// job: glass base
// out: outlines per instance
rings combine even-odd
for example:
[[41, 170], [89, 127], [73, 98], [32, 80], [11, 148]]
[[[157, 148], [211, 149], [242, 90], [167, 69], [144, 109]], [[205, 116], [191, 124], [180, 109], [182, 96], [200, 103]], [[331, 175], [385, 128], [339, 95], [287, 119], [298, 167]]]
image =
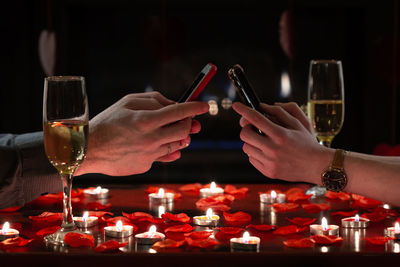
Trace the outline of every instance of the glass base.
[[64, 238], [66, 234], [73, 232], [82, 234], [83, 232], [77, 229], [73, 230], [66, 230], [62, 228], [59, 229], [59, 230], [52, 234], [48, 235], [44, 237], [44, 242], [45, 240], [46, 244], [61, 246], [66, 246], [68, 245], [64, 242]]
[[324, 196], [326, 192], [327, 191], [325, 187], [317, 185], [315, 186], [314, 186], [308, 189], [305, 193], [306, 194], [312, 194], [313, 196], [312, 198], [318, 197], [320, 196]]

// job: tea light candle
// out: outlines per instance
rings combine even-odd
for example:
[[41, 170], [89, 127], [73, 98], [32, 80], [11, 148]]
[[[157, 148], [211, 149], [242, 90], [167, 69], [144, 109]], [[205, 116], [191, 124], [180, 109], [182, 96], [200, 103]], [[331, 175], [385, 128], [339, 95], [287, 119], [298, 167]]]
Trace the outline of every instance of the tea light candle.
[[349, 228], [367, 228], [370, 220], [366, 218], [360, 217], [359, 216], [357, 213], [354, 217], [343, 218], [341, 221], [342, 225], [342, 227]]
[[98, 224], [98, 218], [95, 216], [89, 216], [89, 214], [86, 210], [83, 215], [82, 217], [73, 217], [75, 224], [78, 228], [89, 228], [94, 226]]
[[158, 192], [159, 193], [153, 193], [149, 194], [149, 200], [154, 203], [169, 203], [173, 202], [174, 198], [174, 194], [172, 193], [165, 193], [164, 189], [162, 188], [160, 188]]
[[85, 189], [84, 188], [84, 192], [85, 196], [95, 198], [101, 199], [108, 198], [109, 189], [105, 188], [103, 188], [100, 186], [99, 186], [95, 188], [93, 187]]
[[19, 236], [19, 231], [15, 229], [10, 228], [10, 224], [7, 222], [6, 221], [3, 225], [2, 230], [0, 232], [0, 240], [4, 240], [10, 238], [14, 238]]
[[197, 216], [193, 217], [193, 222], [195, 225], [204, 226], [216, 227], [218, 224], [220, 218], [218, 215], [214, 215], [212, 210], [210, 207], [207, 211], [205, 216]]
[[400, 226], [398, 222], [396, 222], [394, 227], [389, 227], [385, 229], [385, 236], [390, 237], [392, 237], [396, 239], [396, 240], [400, 240]]
[[281, 193], [277, 194], [273, 189], [270, 194], [266, 193], [264, 193], [260, 194], [260, 202], [265, 203], [271, 204], [274, 203], [281, 203], [285, 202], [286, 196], [285, 194]]
[[232, 250], [239, 250], [254, 251], [258, 251], [259, 249], [260, 241], [260, 237], [250, 236], [248, 232], [244, 232], [243, 237], [235, 238], [231, 238], [230, 241], [230, 245]]
[[217, 195], [222, 194], [224, 194], [224, 189], [220, 187], [217, 187], [216, 183], [211, 181], [210, 188], [202, 188], [200, 189], [200, 193], [201, 197], [205, 198], [205, 197]]
[[122, 221], [118, 221], [115, 226], [110, 226], [104, 227], [104, 232], [106, 236], [117, 238], [122, 238], [131, 236], [133, 233], [133, 226], [129, 225], [124, 225], [123, 226]]
[[311, 235], [338, 235], [339, 233], [339, 226], [337, 225], [328, 225], [327, 221], [325, 217], [323, 217], [321, 221], [321, 225], [317, 224], [314, 224], [310, 225], [310, 231]]
[[151, 245], [159, 241], [161, 241], [165, 239], [165, 235], [156, 231], [156, 226], [152, 225], [149, 229], [148, 232], [137, 234], [135, 236], [136, 243], [139, 245]]

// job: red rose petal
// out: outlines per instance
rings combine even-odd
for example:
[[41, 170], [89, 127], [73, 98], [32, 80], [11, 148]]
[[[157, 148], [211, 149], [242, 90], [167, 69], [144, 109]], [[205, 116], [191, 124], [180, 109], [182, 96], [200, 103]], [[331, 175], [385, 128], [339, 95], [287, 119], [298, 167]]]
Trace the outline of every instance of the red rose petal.
[[335, 243], [343, 241], [343, 239], [344, 238], [333, 235], [328, 236], [324, 235], [314, 235], [310, 237], [316, 244], [326, 245], [330, 245]]
[[248, 224], [251, 220], [251, 218], [250, 214], [244, 212], [238, 211], [240, 212], [233, 213], [223, 212], [224, 220], [225, 218], [225, 223], [226, 225], [235, 226], [240, 226]]
[[264, 225], [266, 224], [256, 225], [250, 224], [245, 228], [252, 228], [258, 231], [269, 231], [274, 229], [277, 227], [274, 225]]
[[335, 192], [327, 190], [326, 194], [324, 195], [329, 199], [339, 199], [343, 201], [351, 200], [350, 199], [351, 197], [349, 193], [343, 192]]
[[306, 218], [300, 217], [296, 217], [292, 219], [288, 218], [285, 219], [289, 220], [292, 223], [299, 226], [304, 226], [312, 224], [312, 223], [317, 220], [314, 218]]
[[185, 233], [193, 231], [196, 228], [188, 224], [184, 224], [182, 225], [177, 225], [166, 228], [164, 232], [166, 233], [169, 232], [181, 232]]
[[298, 210], [299, 206], [299, 204], [295, 203], [275, 203], [271, 205], [273, 208], [274, 212], [278, 213], [285, 212], [293, 212]]
[[184, 213], [175, 214], [171, 214], [171, 213], [166, 212], [161, 216], [164, 220], [168, 219], [172, 221], [174, 221], [186, 223], [190, 221], [190, 217]]
[[295, 225], [290, 225], [288, 226], [284, 226], [279, 228], [273, 232], [273, 234], [280, 235], [286, 235], [298, 233], [305, 231], [308, 228], [306, 227], [299, 227]]
[[107, 210], [111, 208], [111, 203], [106, 203], [108, 204], [104, 205], [99, 202], [95, 201], [96, 202], [91, 202], [86, 205], [86, 209], [95, 210]]
[[197, 231], [195, 232], [185, 233], [184, 236], [196, 240], [200, 240], [209, 238], [213, 233], [213, 231]]
[[377, 200], [365, 197], [360, 195], [354, 194], [352, 194], [353, 201], [354, 200], [355, 200], [352, 204], [352, 206], [356, 208], [359, 207], [367, 209], [374, 208], [375, 208], [383, 204], [382, 202]]
[[336, 215], [345, 217], [349, 217], [353, 216], [358, 213], [358, 210], [353, 210], [351, 211], [343, 211], [331, 212], [331, 216], [336, 216]]
[[62, 213], [44, 212], [43, 213], [37, 216], [29, 216], [29, 219], [36, 222], [57, 222], [62, 221], [63, 217], [63, 215]]
[[138, 220], [144, 218], [153, 218], [153, 216], [147, 213], [143, 212], [135, 212], [131, 214], [130, 214], [123, 212], [122, 211], [122, 215], [130, 219], [131, 220]]
[[64, 242], [68, 244], [69, 246], [74, 247], [86, 247], [84, 246], [90, 247], [94, 247], [94, 238], [92, 235], [76, 233], [74, 232], [69, 232], [71, 233], [67, 233], [64, 238]]
[[152, 248], [156, 249], [161, 248], [177, 248], [182, 246], [187, 241], [183, 240], [181, 241], [177, 241], [170, 239], [164, 239], [166, 240], [155, 242], [157, 243], [153, 244]]
[[112, 240], [110, 240], [105, 242], [101, 244], [100, 244], [93, 249], [97, 252], [105, 252], [118, 250], [119, 248], [124, 247], [129, 243], [127, 242], [122, 243]]
[[11, 207], [3, 209], [0, 210], [0, 213], [9, 213], [17, 211], [23, 207], [19, 206], [13, 206], [15, 207]]
[[383, 245], [389, 241], [395, 239], [391, 237], [377, 236], [375, 237], [367, 238], [363, 238], [369, 243], [375, 245]]
[[219, 227], [214, 229], [219, 231], [219, 233], [230, 235], [238, 234], [242, 232], [243, 230], [243, 228], [235, 227]]
[[321, 211], [329, 210], [331, 208], [329, 204], [324, 204], [326, 203], [321, 204], [311, 203], [309, 204], [303, 204], [301, 205], [304, 210], [309, 213], [317, 213]]
[[313, 195], [311, 194], [305, 194], [304, 192], [300, 191], [294, 191], [290, 193], [286, 193], [286, 198], [288, 202], [293, 202], [302, 201], [310, 199]]
[[16, 237], [14, 238], [10, 238], [6, 239], [1, 242], [0, 243], [0, 249], [3, 250], [9, 249], [15, 247], [21, 247], [26, 245], [33, 241], [33, 239], [25, 239], [21, 237]]
[[288, 247], [297, 248], [310, 248], [314, 246], [314, 241], [310, 238], [304, 238], [302, 239], [291, 239], [284, 241], [283, 242], [284, 245]]
[[381, 221], [391, 216], [395, 217], [399, 215], [398, 214], [396, 211], [389, 209], [385, 209], [382, 207], [377, 207], [371, 212], [362, 214], [361, 217], [367, 218], [368, 219], [373, 222], [376, 222]]
[[202, 188], [202, 185], [199, 183], [193, 183], [191, 184], [187, 184], [180, 187], [179, 188], [180, 191], [187, 192], [199, 193], [201, 188]]
[[247, 187], [243, 187], [239, 189], [232, 185], [229, 185], [229, 184], [225, 186], [224, 191], [225, 193], [240, 197], [241, 197], [245, 196], [248, 191], [248, 189]]
[[201, 199], [196, 202], [196, 207], [202, 210], [208, 210], [206, 209], [211, 208], [215, 211], [226, 211], [230, 209], [227, 205], [231, 204], [234, 200], [236, 198], [232, 195], [224, 194], [226, 195], [209, 196], [211, 197], [203, 198]]
[[45, 228], [44, 228], [36, 232], [37, 237], [38, 236], [42, 236], [55, 233], [59, 228], [60, 230], [60, 226], [53, 226]]
[[188, 246], [193, 247], [204, 248], [211, 247], [217, 245], [221, 244], [220, 243], [214, 239], [210, 238], [206, 239], [196, 240], [188, 237], [184, 239], [188, 245]]

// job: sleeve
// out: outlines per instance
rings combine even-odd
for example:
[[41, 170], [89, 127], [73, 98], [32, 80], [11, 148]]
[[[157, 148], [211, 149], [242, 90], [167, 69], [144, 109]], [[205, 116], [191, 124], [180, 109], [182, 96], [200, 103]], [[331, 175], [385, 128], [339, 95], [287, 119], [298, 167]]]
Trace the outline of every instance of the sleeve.
[[45, 193], [61, 192], [62, 188], [61, 182], [56, 170], [49, 162], [44, 152], [43, 137], [43, 132], [36, 132], [20, 135], [4, 134], [0, 134], [0, 209], [16, 206], [21, 206], [30, 201]]

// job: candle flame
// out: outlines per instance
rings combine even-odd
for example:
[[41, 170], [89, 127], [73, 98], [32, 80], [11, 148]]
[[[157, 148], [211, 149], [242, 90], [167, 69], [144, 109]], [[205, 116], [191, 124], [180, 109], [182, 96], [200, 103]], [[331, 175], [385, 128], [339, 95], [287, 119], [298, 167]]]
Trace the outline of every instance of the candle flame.
[[101, 186], [100, 186], [96, 187], [96, 189], [94, 191], [95, 194], [100, 194], [102, 189]]
[[213, 212], [211, 208], [208, 208], [206, 212], [206, 215], [207, 219], [211, 220], [213, 215]]
[[359, 222], [360, 219], [358, 214], [356, 214], [354, 220], [355, 222]]
[[396, 222], [394, 228], [394, 232], [396, 233], [400, 233], [400, 226], [398, 222]]
[[388, 204], [384, 204], [383, 207], [385, 209], [389, 209], [390, 207]]
[[216, 191], [216, 187], [217, 187], [215, 182], [213, 182], [215, 181], [211, 182], [210, 186], [210, 190], [211, 192], [215, 192]]
[[161, 198], [163, 198], [165, 194], [165, 192], [163, 188], [160, 188], [158, 192], [158, 196]]
[[89, 215], [89, 212], [87, 211], [85, 211], [82, 217], [83, 222], [84, 222], [88, 219]]
[[2, 234], [6, 234], [10, 228], [10, 224], [7, 222], [6, 221], [3, 225], [2, 230]]
[[244, 243], [248, 243], [250, 239], [250, 235], [247, 231], [245, 232], [244, 233], [242, 238]]
[[273, 189], [270, 194], [271, 198], [272, 199], [276, 199], [277, 195], [277, 194]]
[[123, 228], [123, 225], [121, 220], [119, 220], [118, 222], [117, 220], [116, 226], [116, 230], [119, 232], [121, 232]]
[[321, 221], [321, 226], [323, 230], [323, 231], [327, 231], [328, 229], [328, 225], [327, 220], [324, 216]]
[[158, 212], [160, 219], [162, 215], [165, 214], [165, 207], [161, 205], [161, 206], [158, 207]]
[[149, 228], [148, 232], [151, 234], [154, 234], [155, 233], [157, 229], [155, 225], [153, 225]]

